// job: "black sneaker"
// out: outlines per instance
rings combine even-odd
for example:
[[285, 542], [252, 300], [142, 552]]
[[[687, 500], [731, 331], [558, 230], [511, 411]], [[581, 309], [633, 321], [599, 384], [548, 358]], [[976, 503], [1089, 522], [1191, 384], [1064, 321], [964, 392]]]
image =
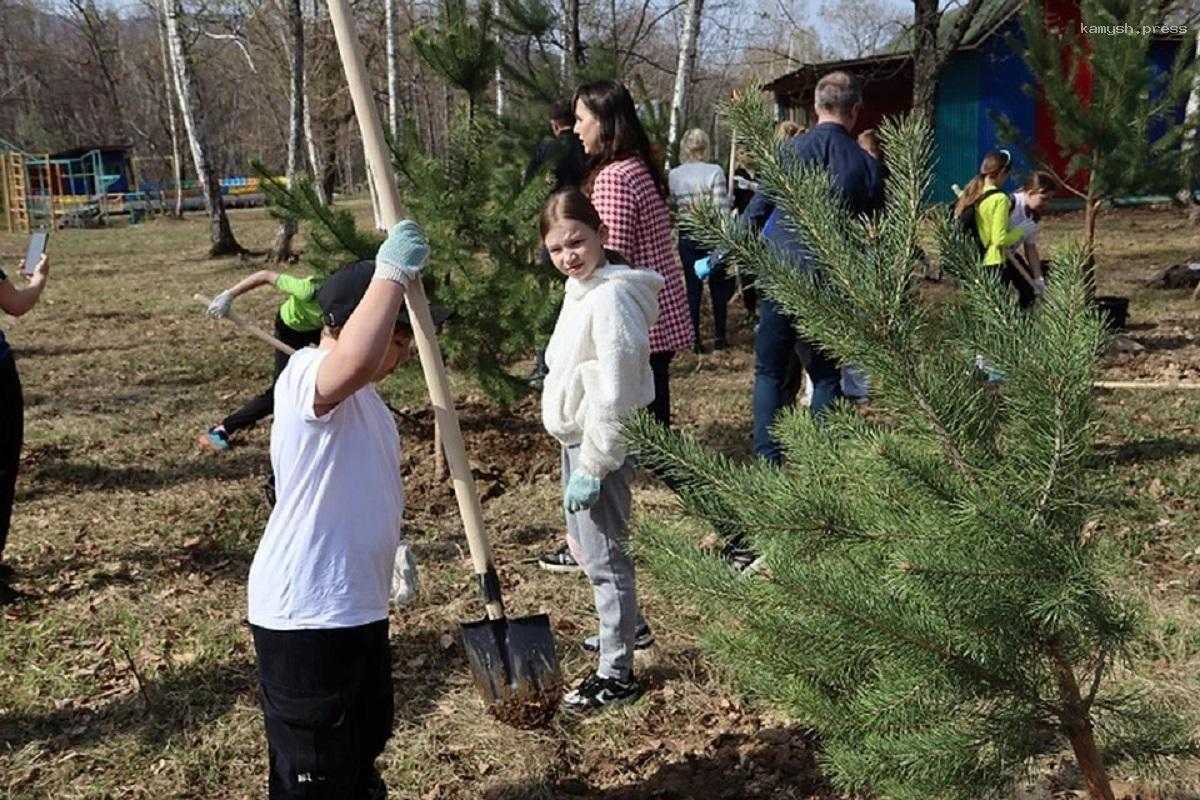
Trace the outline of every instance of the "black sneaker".
[[562, 699], [564, 710], [585, 713], [624, 704], [637, 700], [644, 693], [644, 687], [632, 675], [626, 680], [611, 678], [604, 678], [593, 672]]
[[[644, 624], [635, 631], [634, 651], [644, 650], [654, 645], [655, 641], [653, 633], [648, 624]], [[599, 636], [598, 634], [586, 638], [581, 644], [583, 650], [590, 653], [596, 653], [600, 652]]]
[[538, 560], [539, 566], [543, 569], [551, 572], [562, 573], [580, 572], [582, 569], [572, 556], [568, 547], [564, 545], [558, 551], [540, 556]]
[[0, 583], [7, 583], [11, 581], [15, 574], [14, 568], [10, 565], [6, 563], [0, 562]]

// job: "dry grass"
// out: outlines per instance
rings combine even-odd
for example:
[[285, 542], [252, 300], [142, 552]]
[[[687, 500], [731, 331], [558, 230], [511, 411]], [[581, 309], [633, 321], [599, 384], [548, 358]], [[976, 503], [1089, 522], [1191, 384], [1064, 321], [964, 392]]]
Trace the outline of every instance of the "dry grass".
[[[193, 437], [269, 379], [271, 358], [261, 345], [201, 316], [189, 296], [222, 288], [255, 265], [203, 259], [205, 227], [199, 219], [55, 235], [53, 284], [38, 310], [4, 328], [17, 350], [27, 398], [27, 444], [9, 553], [34, 601], [4, 611], [0, 628], [0, 798], [240, 798], [261, 796], [265, 758], [249, 634], [244, 625], [244, 579], [268, 511], [259, 488], [267, 467], [265, 426], [222, 458], [197, 452]], [[797, 798], [823, 795], [808, 742], [799, 731], [743, 706], [701, 658], [680, 614], [648, 588], [645, 600], [660, 643], [637, 666], [655, 688], [641, 703], [595, 720], [561, 722], [545, 733], [513, 732], [484, 715], [453, 634], [458, 620], [479, 615], [452, 496], [423, 479], [431, 451], [425, 426], [415, 421], [407, 431], [411, 531], [422, 566], [426, 593], [418, 606], [392, 618], [398, 724], [381, 764], [396, 798]], [[1144, 670], [1194, 706], [1200, 669], [1200, 625], [1195, 606], [1200, 539], [1196, 486], [1200, 477], [1200, 399], [1190, 394], [1128, 393], [1106, 396], [1104, 457], [1128, 498], [1104, 523], [1136, 561], [1128, 579], [1161, 616], [1144, 648]], [[557, 545], [561, 526], [555, 448], [538, 429], [535, 409], [526, 403], [504, 422], [474, 401], [463, 421], [474, 457], [495, 488], [484, 508], [513, 614], [551, 611], [567, 675], [578, 676], [591, 664], [574, 644], [594, 627], [584, 580], [541, 573], [529, 559]], [[1185, 293], [1141, 289], [1126, 282], [1192, 255], [1195, 235], [1174, 213], [1136, 211], [1104, 218], [1099, 256], [1109, 288], [1134, 296], [1134, 337], [1148, 349], [1114, 364], [1113, 375], [1196, 377], [1200, 369], [1200, 312]], [[749, 329], [740, 325], [730, 352], [676, 359], [673, 391], [679, 423], [735, 455], [747, 453], [752, 360]], [[266, 247], [273, 229], [264, 212], [235, 212], [234, 224], [244, 243]], [[386, 387], [397, 403], [420, 406], [421, 386], [411, 369]], [[671, 513], [671, 498], [646, 482], [638, 489], [638, 513]], [[268, 325], [276, 298], [264, 291], [240, 304], [240, 310]], [[14, 266], [24, 239], [0, 234], [0, 264]], [[1061, 217], [1050, 224], [1051, 238], [1078, 228], [1079, 221]]]

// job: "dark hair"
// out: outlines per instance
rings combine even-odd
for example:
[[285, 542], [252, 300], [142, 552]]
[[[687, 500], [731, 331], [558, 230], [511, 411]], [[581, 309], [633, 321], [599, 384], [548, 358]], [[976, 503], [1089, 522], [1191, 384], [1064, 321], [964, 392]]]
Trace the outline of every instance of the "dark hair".
[[983, 159], [978, 173], [967, 185], [956, 203], [954, 214], [957, 218], [969, 207], [973, 205], [984, 192], [985, 182], [988, 178], [994, 178], [1012, 166], [1012, 154], [1007, 150], [988, 151]]
[[559, 125], [571, 128], [574, 124], [574, 105], [570, 98], [561, 98], [553, 103], [550, 107], [549, 117], [551, 121]]
[[[579, 222], [598, 232], [603, 223], [602, 218], [588, 197], [575, 187], [568, 187], [553, 193], [549, 198], [539, 218], [540, 237], [544, 240], [550, 229], [557, 221], [568, 220]], [[610, 264], [626, 264], [626, 259], [620, 254], [605, 247], [606, 258]]]
[[646, 132], [639, 119], [632, 96], [624, 85], [615, 81], [597, 81], [580, 86], [574, 96], [573, 106], [581, 101], [601, 122], [601, 151], [590, 158], [588, 186], [600, 169], [613, 162], [632, 157], [640, 158], [650, 172], [660, 197], [668, 198], [668, 190], [656, 155]]
[[1054, 190], [1055, 184], [1053, 180], [1047, 173], [1039, 171], [1034, 171], [1028, 175], [1022, 187], [1023, 191], [1027, 193], [1046, 193]]

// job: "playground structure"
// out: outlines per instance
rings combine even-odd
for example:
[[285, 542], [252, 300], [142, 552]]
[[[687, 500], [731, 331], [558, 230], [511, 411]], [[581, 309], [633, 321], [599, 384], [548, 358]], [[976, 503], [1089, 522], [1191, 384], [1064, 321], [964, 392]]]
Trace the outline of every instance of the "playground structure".
[[[132, 225], [148, 214], [160, 213], [172, 206], [175, 190], [175, 180], [139, 180], [138, 162], [147, 160], [130, 157], [130, 147], [122, 145], [99, 145], [80, 147], [54, 153], [30, 153], [0, 139], [0, 205], [6, 230], [11, 233], [25, 233], [38, 228], [103, 227], [110, 215], [127, 215]], [[221, 190], [228, 207], [247, 207], [261, 205], [266, 201], [257, 177], [234, 177], [220, 180]], [[204, 199], [196, 180], [184, 180], [180, 186], [183, 210], [204, 209]]]

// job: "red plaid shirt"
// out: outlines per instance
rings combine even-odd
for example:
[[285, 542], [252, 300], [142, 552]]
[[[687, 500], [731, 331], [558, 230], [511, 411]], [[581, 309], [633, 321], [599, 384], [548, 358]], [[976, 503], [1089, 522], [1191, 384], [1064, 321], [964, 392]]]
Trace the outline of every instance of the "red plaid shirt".
[[687, 302], [685, 284], [677, 247], [672, 235], [668, 207], [657, 190], [651, 172], [639, 158], [629, 158], [606, 165], [595, 176], [590, 199], [608, 230], [607, 247], [622, 254], [632, 267], [654, 269], [666, 280], [659, 297], [659, 319], [649, 333], [651, 352], [678, 351], [690, 348], [694, 339]]

